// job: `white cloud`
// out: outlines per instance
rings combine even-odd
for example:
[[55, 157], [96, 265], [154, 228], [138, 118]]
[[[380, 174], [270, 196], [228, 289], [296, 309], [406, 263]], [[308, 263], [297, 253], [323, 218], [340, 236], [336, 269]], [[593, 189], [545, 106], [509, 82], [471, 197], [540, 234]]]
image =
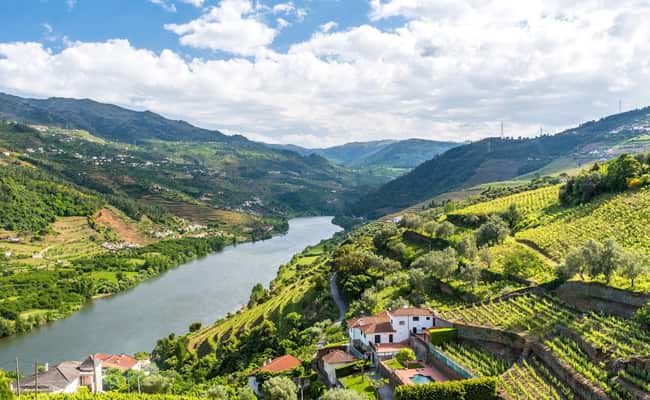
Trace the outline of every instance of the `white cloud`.
[[66, 0], [66, 4], [69, 10], [71, 10], [76, 6], [77, 2], [77, 0]]
[[[605, 8], [601, 1], [531, 0], [521, 5], [508, 1], [449, 0], [447, 8], [436, 7], [440, 2], [395, 0], [373, 3], [372, 18], [403, 17], [406, 22], [396, 29], [384, 30], [368, 24], [341, 31], [320, 29], [307, 41], [295, 44], [284, 54], [267, 49], [277, 33], [258, 20], [261, 10], [246, 1], [230, 1], [208, 10], [204, 17], [174, 28], [187, 45], [222, 50], [253, 57], [187, 60], [170, 50], [157, 53], [133, 47], [127, 40], [115, 40], [99, 43], [69, 43], [65, 49], [58, 52], [38, 43], [0, 43], [0, 91], [39, 96], [89, 97], [140, 109], [147, 108], [174, 118], [183, 118], [198, 124], [276, 142], [290, 142], [314, 146], [369, 139], [419, 137], [462, 140], [497, 134], [500, 120], [506, 122], [506, 135], [536, 135], [541, 124], [547, 133], [616, 111], [619, 97], [628, 108], [648, 105], [647, 84], [650, 80], [650, 7], [637, 0], [622, 0]], [[274, 31], [266, 36], [256, 32]]]
[[192, 5], [196, 7], [200, 7], [204, 5], [205, 0], [179, 0], [183, 3], [189, 4]]
[[320, 27], [321, 31], [327, 33], [337, 28], [339, 24], [334, 21], [330, 21], [326, 23], [321, 25]]
[[185, 24], [172, 24], [164, 25], [166, 29], [179, 35], [181, 44], [198, 48], [226, 51], [235, 54], [252, 55], [264, 49], [272, 43], [277, 34], [276, 30], [266, 25], [255, 12], [253, 5], [250, 0], [222, 0], [218, 7], [212, 7], [207, 13], [196, 19]]
[[173, 12], [173, 13], [177, 12], [177, 10], [174, 4], [169, 0], [148, 0], [149, 2], [159, 6], [168, 12]]

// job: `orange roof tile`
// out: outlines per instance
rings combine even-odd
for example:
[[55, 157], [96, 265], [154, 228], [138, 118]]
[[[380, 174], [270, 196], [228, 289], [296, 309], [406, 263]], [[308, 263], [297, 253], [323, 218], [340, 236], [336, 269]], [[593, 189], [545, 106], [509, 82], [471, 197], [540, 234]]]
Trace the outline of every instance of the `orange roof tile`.
[[389, 311], [390, 314], [394, 316], [434, 316], [435, 314], [433, 310], [427, 308], [407, 307], [405, 308], [401, 308]]
[[330, 364], [334, 364], [349, 363], [355, 361], [356, 359], [355, 357], [341, 350], [335, 350], [325, 355], [322, 359], [325, 363]]
[[258, 371], [268, 372], [275, 373], [288, 371], [301, 365], [303, 363], [298, 359], [290, 355], [285, 355], [274, 359], [270, 362], [257, 370]]
[[100, 353], [95, 354], [95, 359], [102, 361], [102, 366], [105, 368], [116, 368], [126, 370], [132, 369], [139, 361], [132, 357], [124, 354], [118, 355], [112, 355]]

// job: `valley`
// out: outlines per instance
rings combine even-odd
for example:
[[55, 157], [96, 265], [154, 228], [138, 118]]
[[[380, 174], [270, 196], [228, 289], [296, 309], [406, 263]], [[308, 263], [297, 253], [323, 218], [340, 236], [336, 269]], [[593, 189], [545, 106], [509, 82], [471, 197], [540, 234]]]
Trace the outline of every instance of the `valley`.
[[[335, 382], [349, 393], [376, 399], [392, 392], [399, 399], [421, 398], [420, 390], [485, 390], [485, 398], [520, 399], [632, 399], [646, 391], [647, 313], [650, 288], [648, 210], [650, 159], [645, 153], [646, 109], [602, 119], [560, 134], [532, 139], [491, 139], [453, 147], [414, 168], [384, 164], [377, 168], [406, 168], [406, 174], [383, 186], [365, 162], [395, 143], [353, 144], [356, 161], [329, 160], [304, 149], [280, 149], [236, 138], [178, 140], [160, 134], [131, 143], [116, 140], [115, 132], [98, 133], [61, 126], [5, 122], [0, 126], [1, 254], [0, 335], [0, 362], [41, 357], [54, 364], [71, 357], [81, 359], [96, 352], [129, 353], [150, 359], [153, 366], [144, 376], [106, 371], [112, 396], [129, 390], [129, 380], [140, 376], [147, 391], [200, 397], [216, 386], [234, 394], [263, 389], [251, 383], [295, 375], [308, 384], [302, 395], [315, 399], [327, 395], [332, 384], [324, 363], [337, 359], [348, 360], [334, 370]], [[433, 324], [386, 344], [382, 328], [400, 313], [434, 316]], [[282, 359], [300, 366], [261, 376], [257, 373]], [[357, 339], [353, 332], [366, 318], [377, 331]], [[294, 218], [330, 213], [347, 225], [343, 232], [326, 217]], [[401, 349], [414, 349], [416, 360], [401, 360]], [[398, 201], [386, 190], [406, 186]], [[360, 206], [369, 211], [365, 219], [352, 212]], [[109, 379], [126, 379], [127, 387], [113, 385]], [[451, 382], [414, 385], [417, 380]]]

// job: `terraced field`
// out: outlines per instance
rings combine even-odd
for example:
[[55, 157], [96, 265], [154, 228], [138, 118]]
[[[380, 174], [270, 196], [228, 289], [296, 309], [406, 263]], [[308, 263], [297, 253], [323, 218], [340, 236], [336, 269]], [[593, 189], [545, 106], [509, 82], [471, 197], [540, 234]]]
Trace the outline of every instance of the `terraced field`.
[[520, 232], [515, 237], [534, 243], [546, 253], [555, 259], [562, 259], [570, 249], [580, 245], [589, 239], [604, 240], [608, 238], [614, 238], [622, 245], [640, 252], [650, 258], [650, 231], [648, 227], [650, 220], [650, 188], [645, 188], [638, 191], [627, 192], [613, 196], [609, 195], [604, 195], [585, 205], [564, 209], [562, 212], [555, 214], [551, 220], [538, 227]]
[[480, 203], [466, 207], [455, 212], [452, 214], [459, 215], [474, 215], [483, 216], [504, 213], [512, 204], [516, 204], [519, 210], [525, 215], [542, 212], [545, 209], [557, 203], [559, 194], [560, 185], [556, 185], [498, 198], [494, 200]]
[[547, 368], [534, 358], [529, 360], [520, 362], [516, 364], [501, 376], [500, 387], [508, 399], [519, 400], [539, 399], [542, 400], [573, 400], [574, 397], [570, 389], [556, 378]]

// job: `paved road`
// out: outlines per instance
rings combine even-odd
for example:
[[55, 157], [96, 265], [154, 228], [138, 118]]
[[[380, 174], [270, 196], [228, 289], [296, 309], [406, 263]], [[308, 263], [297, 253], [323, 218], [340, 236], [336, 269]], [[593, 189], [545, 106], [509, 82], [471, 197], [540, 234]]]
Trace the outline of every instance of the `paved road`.
[[347, 305], [341, 296], [339, 292], [338, 287], [336, 283], [336, 278], [337, 274], [335, 272], [330, 279], [330, 284], [331, 294], [339, 310], [339, 317], [337, 321], [340, 324], [344, 319], [348, 309]]

